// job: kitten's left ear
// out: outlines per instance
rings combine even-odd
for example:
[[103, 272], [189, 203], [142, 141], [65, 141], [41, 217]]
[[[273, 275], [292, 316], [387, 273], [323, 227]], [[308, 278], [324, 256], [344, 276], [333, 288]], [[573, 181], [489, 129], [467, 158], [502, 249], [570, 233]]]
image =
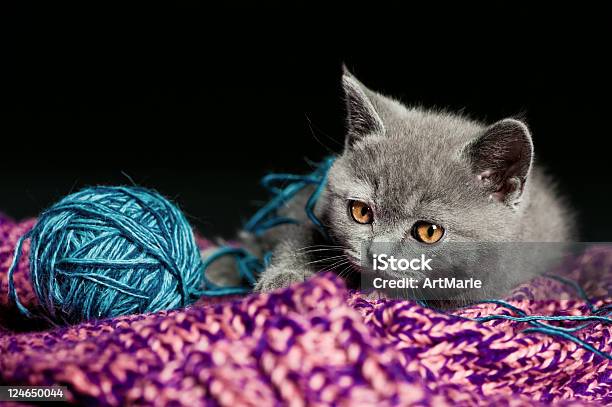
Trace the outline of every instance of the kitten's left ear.
[[343, 68], [342, 85], [344, 93], [346, 106], [346, 136], [345, 147], [350, 148], [358, 141], [370, 135], [384, 133], [384, 126], [382, 121], [368, 95], [369, 91], [344, 66]]
[[478, 138], [469, 144], [465, 151], [471, 163], [475, 176], [482, 187], [489, 193], [491, 197], [512, 207], [518, 205], [532, 165], [533, 157], [533, 145], [531, 136], [527, 127], [523, 122], [513, 119], [504, 119], [492, 125]]

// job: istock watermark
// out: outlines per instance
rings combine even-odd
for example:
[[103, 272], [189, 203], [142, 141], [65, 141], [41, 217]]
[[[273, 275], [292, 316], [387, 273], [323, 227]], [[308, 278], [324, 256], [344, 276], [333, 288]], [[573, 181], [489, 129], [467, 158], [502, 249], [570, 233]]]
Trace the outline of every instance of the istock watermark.
[[[429, 289], [434, 289], [438, 288], [447, 289], [461, 289], [474, 288], [478, 289], [482, 288], [482, 280], [475, 278], [470, 278], [466, 280], [455, 278], [431, 278], [426, 276], [422, 278], [410, 277], [391, 278], [377, 277], [373, 279], [373, 287], [377, 289], [418, 289], [422, 288]], [[431, 264], [433, 259], [427, 257], [424, 253], [418, 257], [409, 259], [405, 258], [397, 258], [392, 255], [382, 253], [372, 255], [372, 270], [375, 271], [433, 271]]]
[[422, 254], [420, 258], [407, 259], [403, 258], [396, 259], [393, 255], [389, 256], [386, 254], [373, 254], [373, 270], [384, 271], [388, 269], [396, 271], [404, 271], [408, 270], [419, 271], [417, 270], [424, 271], [426, 270], [433, 271], [429, 264], [433, 260], [430, 258], [426, 258], [425, 254]]

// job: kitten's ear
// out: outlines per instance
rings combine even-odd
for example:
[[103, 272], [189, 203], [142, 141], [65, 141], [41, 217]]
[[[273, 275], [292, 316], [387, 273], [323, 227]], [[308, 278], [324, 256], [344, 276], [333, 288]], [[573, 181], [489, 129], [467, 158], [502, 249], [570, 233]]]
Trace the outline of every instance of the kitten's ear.
[[342, 85], [345, 97], [347, 118], [347, 128], [345, 148], [350, 148], [356, 142], [371, 134], [379, 134], [384, 132], [384, 126], [381, 119], [367, 94], [369, 91], [350, 73], [346, 67], [343, 67]]
[[504, 119], [492, 125], [478, 138], [468, 145], [466, 151], [479, 184], [489, 192], [491, 197], [512, 207], [518, 205], [532, 165], [533, 157], [533, 145], [531, 136], [526, 125], [520, 121], [512, 119]]

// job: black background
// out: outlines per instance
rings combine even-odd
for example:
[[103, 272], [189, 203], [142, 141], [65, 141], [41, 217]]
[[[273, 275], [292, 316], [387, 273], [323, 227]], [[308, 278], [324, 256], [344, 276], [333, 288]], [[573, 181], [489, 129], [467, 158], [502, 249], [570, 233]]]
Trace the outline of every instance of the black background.
[[537, 159], [558, 177], [561, 189], [580, 214], [580, 231], [584, 240], [611, 240], [609, 147], [610, 33], [604, 10], [561, 8], [538, 10], [505, 3], [468, 10], [437, 4], [425, 7], [313, 10], [302, 7], [232, 8], [214, 9], [192, 2], [181, 2], [172, 10], [144, 6], [135, 10], [24, 7], [5, 2], [2, 6], [3, 47], [2, 108], [0, 127], [0, 210], [16, 218], [31, 217], [65, 195], [88, 184], [130, 184], [129, 178], [176, 200], [203, 234], [231, 236], [265, 196], [257, 184], [260, 177], [270, 170], [305, 171], [309, 168], [305, 158], [316, 160], [342, 147], [343, 111], [339, 82], [342, 61], [369, 87], [399, 97], [407, 103], [461, 109], [473, 117], [491, 122], [511, 115], [524, 114], [534, 134]]

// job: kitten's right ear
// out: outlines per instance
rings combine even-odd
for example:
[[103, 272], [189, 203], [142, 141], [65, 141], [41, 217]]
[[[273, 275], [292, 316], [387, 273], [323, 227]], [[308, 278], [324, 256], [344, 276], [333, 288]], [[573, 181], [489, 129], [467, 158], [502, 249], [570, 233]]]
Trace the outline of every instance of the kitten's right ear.
[[481, 186], [489, 193], [490, 197], [514, 207], [518, 205], [532, 165], [533, 157], [533, 145], [530, 133], [526, 125], [518, 120], [510, 119], [504, 119], [488, 127], [481, 136], [469, 144], [465, 151], [472, 164], [473, 169]]
[[342, 84], [345, 98], [347, 119], [346, 118], [347, 128], [345, 148], [350, 148], [358, 141], [369, 135], [384, 132], [384, 126], [381, 119], [369, 98], [365, 86], [360, 83], [344, 65], [343, 69]]

